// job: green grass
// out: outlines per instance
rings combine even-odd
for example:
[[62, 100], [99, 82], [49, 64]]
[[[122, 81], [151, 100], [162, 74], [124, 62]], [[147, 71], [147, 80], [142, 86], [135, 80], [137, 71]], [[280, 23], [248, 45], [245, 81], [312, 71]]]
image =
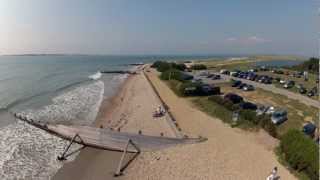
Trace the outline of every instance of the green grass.
[[181, 97], [183, 96], [179, 90], [179, 87], [182, 83], [180, 81], [176, 80], [168, 80], [166, 81], [165, 81], [168, 86], [169, 86], [172, 91], [173, 89], [173, 91], [177, 96]]
[[237, 124], [234, 124], [232, 120], [232, 116], [233, 112], [229, 110], [225, 107], [212, 101], [208, 100], [208, 97], [192, 97], [194, 98], [189, 98], [194, 105], [200, 110], [204, 112], [210, 116], [215, 117], [221, 120], [226, 123], [231, 125], [233, 127], [237, 127], [245, 130], [254, 131], [259, 129], [259, 127], [251, 122], [247, 120], [239, 118]]
[[195, 104], [197, 108], [211, 116], [221, 119], [224, 122], [231, 124], [232, 122], [232, 112], [227, 109], [224, 107], [212, 101], [210, 101], [209, 102], [208, 97], [193, 97], [195, 98], [190, 98], [193, 104]]

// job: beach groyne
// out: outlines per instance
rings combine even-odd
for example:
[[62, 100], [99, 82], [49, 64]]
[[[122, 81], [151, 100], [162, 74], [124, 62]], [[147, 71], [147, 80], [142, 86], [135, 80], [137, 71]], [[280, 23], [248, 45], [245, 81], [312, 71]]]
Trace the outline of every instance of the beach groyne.
[[136, 74], [136, 72], [134, 71], [130, 71], [120, 70], [117, 70], [113, 71], [99, 71], [103, 74]]

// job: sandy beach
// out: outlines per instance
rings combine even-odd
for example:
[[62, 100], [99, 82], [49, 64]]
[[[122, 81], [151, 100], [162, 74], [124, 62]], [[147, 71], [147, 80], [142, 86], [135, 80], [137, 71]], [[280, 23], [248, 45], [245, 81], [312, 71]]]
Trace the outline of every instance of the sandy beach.
[[[82, 151], [75, 161], [65, 164], [63, 168], [57, 173], [53, 179], [84, 179], [88, 180], [107, 179], [135, 179], [139, 180], [146, 179], [194, 179], [231, 179], [248, 180], [265, 179], [275, 165], [279, 168], [279, 174], [282, 179], [290, 180], [295, 178], [286, 168], [279, 164], [272, 150], [277, 145], [277, 140], [273, 139], [263, 131], [256, 133], [248, 132], [238, 129], [234, 129], [214, 118], [196, 109], [188, 100], [178, 97], [169, 89], [165, 83], [158, 78], [158, 73], [153, 70], [150, 72], [145, 72], [165, 103], [169, 106], [171, 112], [177, 121], [184, 134], [191, 136], [196, 136], [200, 135], [209, 139], [203, 143], [176, 147], [155, 152], [149, 152], [140, 154], [128, 167], [125, 171], [123, 176], [115, 178], [113, 175], [120, 159], [121, 153], [115, 152], [105, 151], [87, 148]], [[157, 107], [162, 104], [142, 72], [129, 77], [113, 99], [103, 103], [96, 121], [95, 126], [107, 128], [120, 129], [124, 132], [138, 133], [140, 129], [143, 134], [156, 135], [164, 134], [164, 136], [172, 137], [176, 136], [173, 129], [167, 122], [171, 120], [168, 115], [160, 118], [153, 118], [152, 114]], [[132, 156], [128, 155], [126, 161], [128, 161]]]
[[[116, 130], [120, 129], [123, 132], [139, 133], [139, 129], [142, 133], [142, 134], [160, 136], [160, 133], [167, 137], [174, 137], [176, 136], [173, 129], [168, 123], [172, 119], [167, 115], [155, 119], [152, 115], [156, 108], [162, 105], [151, 86], [142, 72], [138, 70], [138, 74], [134, 75], [130, 75], [124, 83], [119, 89], [116, 95], [111, 99], [105, 99], [102, 104], [94, 126], [98, 127], [109, 128]], [[126, 176], [118, 177], [117, 178], [113, 177], [115, 171], [122, 154], [119, 152], [106, 151], [89, 148], [84, 148], [74, 161], [65, 164], [52, 179], [58, 180], [69, 179], [97, 180], [102, 179], [120, 179]], [[126, 163], [133, 157], [133, 154], [126, 156]]]
[[211, 117], [195, 108], [185, 99], [177, 97], [166, 85], [164, 82], [159, 80], [157, 73], [151, 70], [151, 73], [147, 73], [158, 91], [160, 95], [167, 104], [185, 134], [200, 135], [208, 138], [208, 142], [197, 144], [172, 148], [161, 151], [149, 153], [143, 153], [129, 168], [124, 179], [178, 179], [198, 179], [233, 180], [237, 179], [242, 180], [246, 180], [250, 179], [254, 180], [266, 178], [274, 166], [278, 166], [280, 178], [285, 180], [296, 179], [289, 171], [278, 162], [272, 149], [276, 143], [276, 141], [263, 132], [255, 133], [248, 132], [238, 129], [234, 129], [223, 123], [219, 120]]

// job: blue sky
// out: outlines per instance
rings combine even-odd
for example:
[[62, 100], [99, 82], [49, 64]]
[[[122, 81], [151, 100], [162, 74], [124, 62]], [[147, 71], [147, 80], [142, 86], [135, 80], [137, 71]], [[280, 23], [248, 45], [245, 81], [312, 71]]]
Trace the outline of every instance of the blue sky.
[[265, 1], [257, 0], [156, 0], [47, 0], [0, 0], [0, 54], [40, 53], [72, 53], [95, 54], [290, 54], [312, 56], [318, 55], [319, 21], [319, 14], [320, 0], [271, 0]]

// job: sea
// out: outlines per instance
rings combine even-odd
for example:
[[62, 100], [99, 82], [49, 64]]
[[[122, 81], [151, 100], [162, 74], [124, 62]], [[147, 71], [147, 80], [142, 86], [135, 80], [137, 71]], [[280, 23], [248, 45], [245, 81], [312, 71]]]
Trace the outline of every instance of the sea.
[[[83, 125], [91, 125], [95, 119], [102, 101], [107, 100], [115, 94], [119, 87], [127, 77], [125, 74], [102, 74], [101, 71], [116, 70], [134, 70], [134, 63], [147, 63], [159, 60], [186, 61], [187, 60], [202, 60], [212, 58], [212, 56], [116, 56], [94, 55], [19, 55], [15, 56], [0, 56], [0, 180], [27, 179], [33, 179], [37, 180], [50, 179], [63, 166], [63, 162], [57, 161], [57, 156], [62, 153], [68, 142], [29, 125], [14, 118], [13, 113], [20, 113], [33, 119], [43, 122], [51, 123]], [[76, 154], [68, 158], [68, 161], [72, 161]]]

